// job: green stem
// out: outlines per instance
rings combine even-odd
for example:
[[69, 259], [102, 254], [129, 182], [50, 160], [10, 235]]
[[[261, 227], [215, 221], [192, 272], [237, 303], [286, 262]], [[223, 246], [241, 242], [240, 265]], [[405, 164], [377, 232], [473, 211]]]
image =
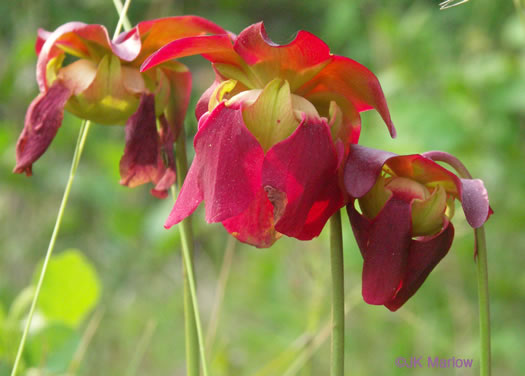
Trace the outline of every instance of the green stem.
[[344, 287], [343, 252], [342, 229], [340, 210], [334, 214], [330, 220], [330, 238], [331, 260], [332, 282], [332, 331], [331, 354], [331, 376], [344, 376], [344, 336], [345, 328]]
[[56, 240], [67, 204], [69, 196], [76, 172], [81, 156], [90, 126], [90, 121], [84, 121], [81, 127], [74, 154], [69, 176], [64, 192], [53, 231], [46, 254], [42, 268], [31, 305], [29, 313], [18, 349], [11, 375], [12, 376], [16, 375], [27, 337], [38, 300], [40, 292], [49, 262], [52, 255]]
[[481, 357], [480, 372], [481, 376], [491, 376], [491, 352], [490, 329], [490, 308], [488, 284], [488, 270], [487, 253], [485, 231], [483, 225], [475, 230], [477, 254], [477, 276], [478, 284], [479, 306], [480, 334], [480, 340], [481, 350], [480, 359]]
[[[486, 240], [484, 226], [474, 229], [476, 246], [477, 262], [477, 272], [480, 330], [480, 376], [491, 376], [491, 342], [490, 319], [490, 306], [488, 284], [488, 269]], [[423, 154], [424, 156], [433, 160], [447, 163], [455, 169], [461, 178], [472, 179], [471, 175], [467, 168], [455, 157], [450, 154], [439, 151], [432, 151]]]
[[119, 20], [116, 27], [113, 38], [114, 39], [118, 36], [123, 25], [125, 30], [130, 30], [132, 26], [127, 16], [127, 12], [129, 8], [131, 1], [132, 0], [127, 0], [123, 7], [121, 0], [113, 0], [114, 5], [116, 9], [120, 16]]
[[[191, 215], [179, 223], [179, 229], [181, 237], [184, 271], [184, 296], [185, 318], [186, 346], [187, 368], [187, 376], [199, 376], [199, 367], [198, 358], [200, 353], [201, 362], [202, 364], [203, 376], [208, 376], [202, 328], [199, 312], [198, 302], [196, 292], [193, 262], [194, 242], [191, 221]], [[176, 151], [177, 184], [180, 192], [183, 182], [188, 170], [188, 167], [185, 144], [185, 133], [183, 128], [177, 139]], [[172, 194], [175, 190], [172, 186]]]

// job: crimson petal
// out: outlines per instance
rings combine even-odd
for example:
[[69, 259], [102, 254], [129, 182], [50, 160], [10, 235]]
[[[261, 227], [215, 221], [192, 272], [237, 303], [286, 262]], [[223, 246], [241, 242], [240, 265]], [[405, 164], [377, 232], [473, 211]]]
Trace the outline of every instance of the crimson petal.
[[239, 57], [233, 49], [233, 44], [231, 35], [227, 34], [219, 34], [217, 35], [210, 35], [182, 38], [167, 44], [148, 57], [141, 66], [140, 70], [143, 72], [167, 61], [178, 58], [195, 55], [200, 55], [214, 63], [226, 63], [240, 66], [242, 63]]
[[230, 218], [222, 222], [227, 231], [241, 241], [255, 246], [259, 248], [265, 248], [269, 247], [278, 239], [279, 235], [275, 230], [274, 225], [274, 217], [273, 219], [274, 208], [269, 200], [265, 191], [261, 188], [258, 193], [256, 198], [252, 202], [248, 208], [239, 215]]
[[[378, 215], [370, 222], [370, 226], [357, 237], [360, 248], [364, 259], [362, 281], [362, 291], [364, 300], [370, 304], [383, 305], [390, 301], [395, 295], [400, 286], [406, 271], [408, 253], [411, 240], [411, 213], [410, 202], [402, 200], [393, 195]], [[355, 224], [351, 216], [352, 226], [360, 226]]]
[[446, 255], [451, 247], [454, 235], [454, 226], [449, 222], [445, 228], [438, 234], [431, 237], [427, 237], [420, 240], [412, 240], [408, 256], [407, 265], [407, 272], [401, 288], [398, 292], [393, 300], [384, 305], [390, 310], [395, 311], [401, 307], [408, 299], [412, 297], [424, 282], [430, 273], [435, 267]]
[[155, 105], [155, 97], [151, 94], [143, 94], [137, 111], [131, 116], [126, 124], [126, 144], [124, 154], [120, 162], [120, 171], [121, 179], [120, 183], [130, 187], [134, 187], [145, 183], [149, 181], [154, 182], [158, 181], [162, 172], [163, 165], [159, 155], [159, 139], [156, 126]]
[[[338, 160], [337, 155], [326, 120], [315, 118], [308, 119], [304, 118], [302, 122], [291, 136], [272, 147], [268, 152], [264, 160], [262, 176], [262, 184], [274, 206], [274, 214], [276, 221], [276, 230], [286, 235], [306, 240], [318, 235], [326, 222], [333, 213], [342, 206], [342, 195], [338, 187], [337, 164]], [[306, 224], [309, 229], [304, 229]]]
[[16, 157], [17, 161], [14, 170], [15, 173], [21, 173], [25, 172], [29, 177], [32, 173], [32, 164], [45, 152], [55, 136], [62, 122], [64, 107], [66, 103], [72, 94], [71, 90], [58, 81], [46, 91], [35, 98], [30, 105], [26, 114], [24, 128], [18, 140], [16, 148]]
[[169, 228], [191, 214], [204, 198], [206, 205], [206, 222], [221, 222], [227, 219], [238, 215], [248, 208], [256, 197], [261, 187], [261, 169], [264, 156], [263, 149], [244, 124], [240, 109], [227, 108], [222, 102], [207, 116], [203, 116], [194, 143], [196, 155], [180, 193], [165, 226]]

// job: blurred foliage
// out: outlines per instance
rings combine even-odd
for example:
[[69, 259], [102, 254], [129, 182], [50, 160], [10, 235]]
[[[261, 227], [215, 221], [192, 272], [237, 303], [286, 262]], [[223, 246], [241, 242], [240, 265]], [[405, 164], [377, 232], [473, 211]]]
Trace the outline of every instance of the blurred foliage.
[[[525, 364], [522, 354], [525, 325], [525, 275], [522, 271], [525, 260], [525, 173], [525, 32], [511, 0], [487, 2], [476, 0], [446, 11], [439, 11], [438, 1], [336, 0], [270, 0], [249, 2], [237, 0], [133, 0], [129, 13], [132, 24], [144, 19], [191, 13], [206, 17], [237, 33], [250, 23], [264, 20], [269, 34], [277, 43], [289, 42], [298, 29], [310, 30], [328, 43], [334, 53], [348, 56], [370, 67], [380, 78], [399, 136], [391, 141], [377, 113], [363, 113], [362, 144], [406, 154], [441, 148], [460, 157], [476, 177], [484, 178], [495, 214], [487, 224], [492, 307], [494, 375], [522, 375]], [[125, 374], [184, 375], [184, 353], [181, 266], [178, 230], [165, 231], [162, 225], [171, 207], [172, 199], [158, 200], [148, 195], [149, 186], [130, 189], [118, 185], [118, 162], [124, 148], [124, 128], [95, 126], [90, 133], [55, 249], [81, 248], [99, 274], [101, 287], [100, 305], [106, 311], [78, 369], [78, 375], [121, 375]], [[18, 320], [23, 320], [27, 307], [23, 292], [45, 252], [67, 176], [80, 121], [69, 114], [47, 153], [35, 164], [33, 178], [12, 174], [17, 136], [22, 128], [26, 108], [36, 94], [34, 42], [38, 26], [50, 30], [72, 20], [115, 26], [118, 19], [111, 0], [22, 0], [0, 2], [0, 184], [0, 329], [0, 375], [7, 375], [19, 338], [19, 325], [5, 326], [7, 318], [18, 305]], [[313, 353], [296, 375], [323, 375], [328, 368], [329, 344], [314, 345], [330, 315], [330, 290], [328, 240], [326, 231], [317, 239], [306, 243], [284, 238], [268, 251], [241, 245], [237, 247], [210, 361], [215, 375], [282, 375], [299, 354]], [[398, 356], [428, 356], [478, 358], [477, 294], [472, 234], [459, 209], [454, 220], [457, 235], [451, 251], [418, 292], [398, 313], [365, 304], [359, 297], [362, 262], [346, 219], [344, 223], [346, 289], [352, 302], [346, 325], [346, 356], [349, 375], [405, 375], [407, 370], [395, 368], [394, 361]], [[74, 328], [58, 322], [31, 336], [24, 361], [30, 375], [54, 375], [64, 371], [64, 360], [71, 360], [93, 317]], [[193, 220], [197, 237], [196, 262], [201, 307], [205, 327], [210, 318], [227, 235], [220, 225], [206, 225], [200, 208]], [[193, 105], [201, 92], [213, 81], [213, 72], [202, 58], [185, 59], [194, 73]], [[82, 277], [71, 271], [56, 280], [57, 296], [68, 292], [85, 293]], [[191, 110], [187, 117], [188, 136], [193, 136], [197, 124]], [[472, 370], [461, 370], [461, 375], [477, 375], [477, 362]], [[146, 344], [144, 338], [152, 323], [156, 329]], [[420, 369], [417, 375], [435, 375], [435, 369]], [[453, 374], [455, 370], [442, 370], [439, 374]]]

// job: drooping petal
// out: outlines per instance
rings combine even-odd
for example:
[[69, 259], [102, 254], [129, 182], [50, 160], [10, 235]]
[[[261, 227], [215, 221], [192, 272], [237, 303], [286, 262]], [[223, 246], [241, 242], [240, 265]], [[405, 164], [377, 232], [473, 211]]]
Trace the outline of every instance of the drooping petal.
[[492, 212], [489, 205], [488, 194], [482, 180], [478, 179], [461, 179], [462, 189], [461, 201], [466, 218], [468, 222], [473, 228], [477, 228], [483, 225]]
[[62, 122], [64, 107], [71, 95], [71, 90], [69, 89], [60, 82], [56, 82], [53, 86], [33, 100], [28, 109], [26, 115], [24, 128], [18, 140], [16, 148], [16, 165], [14, 169], [14, 173], [21, 173], [25, 172], [29, 177], [32, 173], [32, 164], [45, 152], [55, 136]]
[[386, 124], [392, 137], [395, 137], [396, 133], [382, 89], [377, 78], [372, 72], [362, 65], [351, 59], [341, 56], [334, 55], [330, 63], [325, 67], [311, 80], [298, 90], [297, 94], [301, 95], [307, 98], [312, 95], [325, 92], [332, 93], [337, 93], [343, 95], [348, 101], [352, 103], [358, 112], [375, 109], [379, 112]]
[[168, 17], [145, 21], [138, 23], [135, 28], [119, 35], [115, 41], [117, 43], [127, 38], [128, 34], [138, 33], [141, 37], [142, 41], [141, 51], [139, 55], [135, 60], [140, 63], [148, 56], [165, 45], [175, 40], [188, 37], [209, 34], [227, 34], [226, 30], [214, 23], [204, 18], [196, 16], [176, 16], [174, 17]]
[[267, 196], [267, 193], [261, 188], [256, 197], [247, 209], [237, 216], [224, 220], [222, 223], [226, 230], [240, 241], [261, 248], [266, 248], [271, 246], [281, 235], [275, 230], [274, 223], [274, 208]]
[[144, 94], [141, 98], [140, 104], [135, 114], [130, 117], [126, 125], [126, 144], [124, 154], [120, 162], [120, 173], [121, 177], [120, 184], [128, 186], [132, 188], [147, 182], [157, 182], [160, 178], [163, 172], [163, 165], [159, 153], [160, 149], [158, 133], [157, 134], [154, 100], [154, 96], [150, 94]]
[[131, 33], [117, 43], [112, 42], [105, 26], [94, 24], [90, 25], [79, 22], [71, 22], [63, 25], [47, 36], [46, 40], [41, 47], [37, 64], [37, 81], [41, 91], [45, 91], [49, 85], [46, 80], [46, 71], [48, 62], [65, 51], [79, 57], [88, 58], [90, 54], [88, 41], [97, 45], [125, 61], [131, 61], [137, 57], [140, 51], [141, 45], [140, 37], [137, 31]]
[[365, 147], [358, 145], [351, 145], [350, 150], [346, 164], [344, 174], [344, 181], [346, 190], [352, 197], [359, 198], [366, 194], [375, 184], [384, 164], [388, 159], [396, 156], [396, 154], [380, 150]]
[[410, 246], [407, 263], [406, 274], [401, 287], [397, 293], [394, 299], [384, 305], [390, 310], [395, 311], [398, 309], [410, 298], [414, 295], [434, 268], [448, 252], [452, 244], [454, 233], [454, 229], [450, 221], [439, 234], [429, 237], [425, 237], [421, 239], [412, 240]]
[[240, 109], [226, 107], [224, 103], [220, 103], [209, 116], [203, 116], [200, 121], [205, 123], [200, 125], [199, 130], [194, 141], [196, 155], [179, 196], [166, 223], [167, 228], [177, 223], [193, 212], [203, 198], [206, 204], [206, 219], [209, 223], [214, 222], [220, 222], [240, 214], [250, 206], [260, 191], [261, 185], [261, 171], [264, 154], [261, 146], [245, 127]]
[[[318, 118], [310, 118], [304, 117], [302, 122], [294, 133], [288, 138], [272, 147], [267, 153], [263, 165], [262, 184], [274, 206], [274, 216], [276, 220], [276, 230], [286, 235], [296, 237], [302, 240], [307, 240], [319, 234], [328, 218], [342, 206], [342, 194], [338, 189], [337, 164], [337, 155], [326, 120]], [[327, 198], [327, 192], [334, 193]], [[305, 225], [309, 226], [308, 231], [304, 230]]]
[[270, 40], [262, 22], [251, 25], [238, 34], [234, 47], [235, 50], [256, 74], [263, 85], [278, 77], [287, 81], [290, 85], [292, 91], [294, 91], [314, 76], [330, 62], [332, 58], [329, 48], [321, 39], [306, 31], [299, 31], [293, 41], [285, 45], [279, 45]]
[[367, 225], [363, 226], [363, 223], [355, 223], [356, 214], [349, 216], [353, 227], [357, 227], [359, 232], [356, 236], [364, 259], [362, 281], [362, 292], [364, 300], [369, 304], [382, 305], [387, 303], [393, 298], [400, 287], [406, 271], [407, 261], [411, 239], [411, 219], [410, 202], [402, 200], [393, 195], [379, 214]]
[[141, 66], [140, 70], [143, 72], [167, 61], [183, 57], [195, 55], [200, 55], [212, 62], [230, 64], [239, 66], [243, 65], [241, 59], [233, 49], [233, 44], [232, 37], [228, 34], [219, 34], [215, 35], [189, 37], [176, 40], [167, 44], [148, 57]]

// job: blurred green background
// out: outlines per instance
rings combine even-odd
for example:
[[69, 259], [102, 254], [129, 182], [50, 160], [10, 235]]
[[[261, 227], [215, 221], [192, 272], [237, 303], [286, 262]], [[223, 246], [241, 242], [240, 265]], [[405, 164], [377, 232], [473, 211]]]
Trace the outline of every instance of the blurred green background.
[[[525, 227], [525, 29], [511, 0], [493, 1], [476, 0], [446, 11], [439, 11], [438, 1], [336, 0], [194, 1], [133, 0], [129, 13], [132, 22], [166, 16], [186, 14], [202, 15], [238, 34], [248, 24], [264, 20], [269, 34], [277, 43], [289, 42], [298, 29], [310, 30], [328, 43], [333, 53], [351, 57], [372, 69], [380, 78], [399, 137], [392, 141], [376, 112], [364, 112], [361, 144], [407, 154], [439, 149], [455, 154], [486, 184], [495, 214], [487, 224], [492, 311], [494, 375], [523, 375], [525, 371]], [[118, 163], [124, 148], [124, 128], [93, 126], [90, 133], [58, 240], [46, 292], [23, 359], [24, 374], [33, 375], [120, 375], [184, 375], [184, 353], [181, 260], [178, 231], [162, 229], [173, 200], [150, 197], [148, 186], [129, 189], [119, 185]], [[328, 230], [310, 243], [284, 238], [266, 251], [231, 242], [220, 224], [206, 225], [201, 207], [194, 217], [199, 295], [205, 331], [216, 320], [216, 336], [208, 352], [213, 376], [327, 375], [330, 355], [325, 326], [330, 314], [330, 288]], [[0, 2], [0, 279], [0, 374], [8, 376], [19, 339], [35, 273], [45, 253], [68, 173], [80, 121], [69, 114], [49, 150], [35, 165], [33, 178], [11, 174], [15, 159], [15, 144], [23, 125], [25, 110], [36, 94], [34, 42], [38, 26], [51, 30], [70, 20], [105, 24], [111, 31], [119, 19], [110, 0], [24, 0]], [[346, 365], [348, 375], [478, 375], [478, 335], [476, 273], [473, 257], [473, 235], [459, 208], [454, 221], [456, 236], [450, 253], [438, 266], [417, 294], [397, 313], [365, 304], [360, 297], [361, 259], [345, 217], [344, 224], [346, 292], [349, 310], [346, 322]], [[397, 369], [393, 362], [398, 357], [474, 358], [474, 369]], [[214, 78], [203, 58], [185, 59], [194, 72], [194, 102]], [[212, 314], [224, 252], [233, 260], [220, 314]], [[189, 137], [195, 133], [196, 122], [191, 110], [186, 123]]]

